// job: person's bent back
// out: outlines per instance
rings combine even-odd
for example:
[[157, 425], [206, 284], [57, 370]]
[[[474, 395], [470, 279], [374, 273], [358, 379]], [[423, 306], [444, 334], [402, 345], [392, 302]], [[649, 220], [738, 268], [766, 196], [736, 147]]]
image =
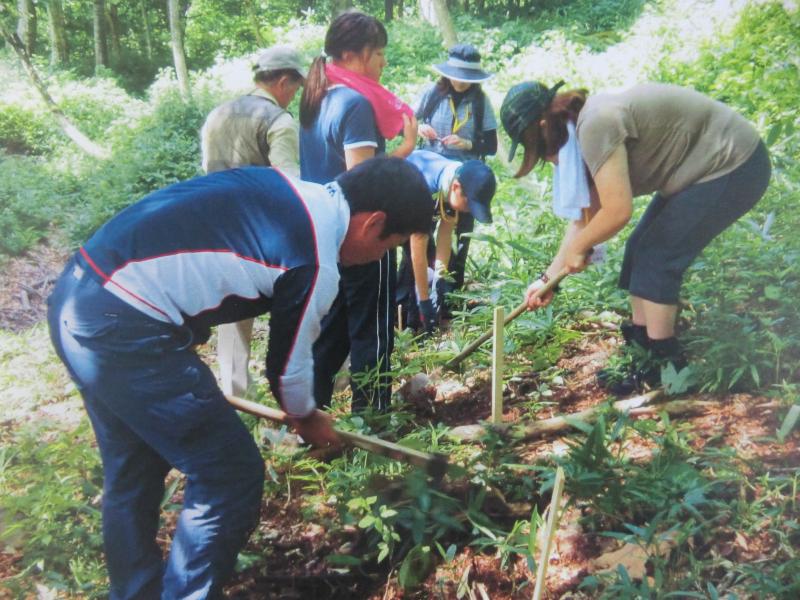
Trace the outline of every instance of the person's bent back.
[[[315, 445], [337, 442], [329, 416], [314, 409], [312, 344], [338, 290], [338, 265], [371, 262], [416, 232], [426, 231], [430, 220], [430, 197], [421, 173], [401, 159], [369, 160], [325, 186], [295, 181], [272, 169], [253, 167], [224, 171], [177, 184], [154, 193], [121, 212], [98, 231], [68, 263], [48, 301], [48, 319], [54, 347], [81, 392], [96, 435], [104, 467], [103, 532], [112, 599], [218, 597], [235, 564], [236, 556], [257, 524], [263, 489], [263, 460], [249, 432], [221, 392], [211, 371], [192, 348], [207, 339], [211, 326], [272, 312], [267, 367], [271, 389], [300, 435]], [[166, 563], [155, 540], [165, 476], [172, 467], [186, 474], [184, 504]]]

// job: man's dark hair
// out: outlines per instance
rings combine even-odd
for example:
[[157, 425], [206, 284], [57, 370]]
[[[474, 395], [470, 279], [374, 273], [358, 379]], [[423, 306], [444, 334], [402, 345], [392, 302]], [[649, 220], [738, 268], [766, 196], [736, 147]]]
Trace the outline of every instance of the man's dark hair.
[[386, 237], [393, 234], [409, 235], [413, 233], [428, 233], [433, 216], [433, 204], [430, 191], [422, 174], [415, 166], [405, 160], [394, 157], [376, 157], [363, 162], [338, 176], [336, 180], [340, 185], [350, 207], [351, 215], [360, 212], [383, 211], [387, 216], [382, 236]]
[[278, 80], [284, 76], [289, 76], [294, 83], [303, 79], [302, 75], [294, 69], [276, 69], [278, 70], [262, 71], [255, 72], [254, 81], [260, 83], [269, 84]]

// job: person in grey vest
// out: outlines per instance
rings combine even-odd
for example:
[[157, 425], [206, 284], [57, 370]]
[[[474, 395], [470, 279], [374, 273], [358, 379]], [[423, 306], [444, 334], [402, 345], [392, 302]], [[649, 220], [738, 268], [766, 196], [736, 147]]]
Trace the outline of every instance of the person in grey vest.
[[[202, 166], [206, 173], [246, 166], [271, 166], [293, 176], [299, 177], [299, 131], [297, 123], [286, 109], [305, 80], [307, 73], [296, 50], [286, 46], [273, 46], [261, 54], [253, 68], [256, 88], [251, 92], [216, 107], [208, 116], [201, 130]], [[253, 325], [253, 319], [218, 327], [217, 346], [222, 390], [227, 394], [245, 395], [250, 381], [248, 366]]]

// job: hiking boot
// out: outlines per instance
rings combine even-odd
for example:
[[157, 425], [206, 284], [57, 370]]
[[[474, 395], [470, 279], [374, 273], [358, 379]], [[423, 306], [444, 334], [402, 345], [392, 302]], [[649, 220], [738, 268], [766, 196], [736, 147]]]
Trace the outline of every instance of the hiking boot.
[[680, 371], [687, 366], [687, 359], [680, 343], [675, 336], [669, 338], [658, 340], [647, 339], [649, 351], [649, 356], [644, 367], [632, 370], [620, 380], [612, 383], [608, 383], [605, 387], [609, 393], [618, 396], [625, 396], [635, 393], [642, 393], [647, 389], [651, 389], [661, 384], [661, 369], [671, 363], [676, 371]]
[[650, 341], [647, 335], [646, 325], [638, 325], [630, 321], [624, 321], [620, 326], [620, 331], [623, 337], [625, 344], [630, 345], [637, 344], [642, 348], [647, 349]]
[[[620, 325], [620, 329], [625, 345], [631, 347], [637, 346], [642, 349], [647, 350], [649, 346], [649, 339], [644, 325], [639, 325], [627, 320]], [[619, 380], [618, 370], [611, 368], [605, 368], [599, 370], [596, 375], [597, 383], [601, 388], [605, 389]]]

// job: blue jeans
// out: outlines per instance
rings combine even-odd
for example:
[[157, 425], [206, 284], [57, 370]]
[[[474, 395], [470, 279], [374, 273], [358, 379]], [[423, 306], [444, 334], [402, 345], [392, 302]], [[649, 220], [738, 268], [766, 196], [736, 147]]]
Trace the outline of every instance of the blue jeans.
[[[196, 598], [220, 598], [223, 585], [232, 573], [237, 555], [258, 522], [264, 475], [262, 460], [253, 439], [219, 389], [212, 373], [191, 348], [193, 335], [189, 329], [157, 321], [136, 310], [106, 291], [75, 257], [68, 264], [48, 302], [50, 334], [57, 352], [80, 390], [97, 438], [104, 468], [104, 491], [102, 505], [104, 546], [111, 584], [111, 599]], [[155, 539], [159, 524], [159, 506], [165, 491], [164, 479], [171, 467], [187, 475], [184, 502], [168, 558], [165, 562]]]

